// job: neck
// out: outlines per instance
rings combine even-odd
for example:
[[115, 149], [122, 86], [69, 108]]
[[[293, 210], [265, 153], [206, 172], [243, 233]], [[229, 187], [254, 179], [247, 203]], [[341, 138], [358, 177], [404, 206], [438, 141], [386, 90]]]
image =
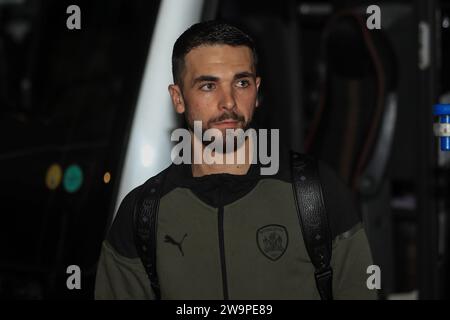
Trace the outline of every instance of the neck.
[[[233, 160], [233, 164], [226, 164], [226, 154], [218, 154], [223, 160], [221, 165], [216, 163], [210, 164], [203, 163], [204, 161], [200, 164], [195, 164], [193, 161], [191, 166], [192, 170], [192, 174], [194, 177], [198, 177], [206, 175], [224, 173], [236, 175], [243, 175], [247, 174], [251, 164], [253, 154], [250, 152], [252, 147], [252, 142], [249, 136], [245, 141], [239, 148], [232, 152], [234, 161]], [[245, 157], [244, 163], [237, 162], [237, 155], [239, 151], [242, 152], [244, 151]], [[201, 156], [203, 155], [204, 147], [201, 143]], [[196, 150], [193, 147], [192, 150]], [[243, 148], [245, 150], [240, 150]], [[215, 154], [213, 152], [213, 157]]]

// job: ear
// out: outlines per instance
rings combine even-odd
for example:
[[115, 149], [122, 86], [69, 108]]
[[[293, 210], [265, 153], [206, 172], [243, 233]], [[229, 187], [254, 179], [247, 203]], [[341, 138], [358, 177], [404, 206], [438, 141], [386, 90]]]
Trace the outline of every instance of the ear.
[[256, 77], [256, 81], [255, 79], [257, 90], [257, 94], [256, 103], [255, 107], [258, 107], [259, 105], [259, 98], [258, 100], [259, 94], [258, 96], [259, 91], [259, 87], [261, 82], [261, 78], [260, 77]]
[[182, 93], [180, 88], [177, 84], [173, 84], [168, 86], [169, 93], [171, 97], [173, 105], [174, 108], [177, 113], [181, 114], [185, 112], [185, 106]]

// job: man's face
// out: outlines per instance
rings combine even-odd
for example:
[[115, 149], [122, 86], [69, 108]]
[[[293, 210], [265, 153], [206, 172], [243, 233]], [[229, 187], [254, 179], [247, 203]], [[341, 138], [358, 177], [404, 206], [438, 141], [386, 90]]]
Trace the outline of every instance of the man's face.
[[257, 92], [260, 82], [260, 78], [255, 76], [252, 52], [247, 46], [211, 45], [194, 48], [185, 57], [185, 67], [182, 77], [182, 86], [174, 85], [169, 86], [169, 90], [176, 112], [185, 115], [189, 128], [193, 131], [195, 121], [202, 121], [202, 131], [212, 128], [216, 128], [222, 131], [224, 137], [226, 129], [246, 129], [252, 119], [254, 111], [257, 106]]

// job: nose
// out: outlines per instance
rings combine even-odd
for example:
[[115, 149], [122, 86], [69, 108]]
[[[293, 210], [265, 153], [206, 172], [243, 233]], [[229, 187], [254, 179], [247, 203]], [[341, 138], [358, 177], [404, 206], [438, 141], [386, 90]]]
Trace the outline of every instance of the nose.
[[235, 108], [236, 108], [236, 102], [233, 90], [232, 88], [227, 88], [222, 90], [222, 94], [220, 102], [220, 105], [219, 105], [221, 109], [232, 110]]

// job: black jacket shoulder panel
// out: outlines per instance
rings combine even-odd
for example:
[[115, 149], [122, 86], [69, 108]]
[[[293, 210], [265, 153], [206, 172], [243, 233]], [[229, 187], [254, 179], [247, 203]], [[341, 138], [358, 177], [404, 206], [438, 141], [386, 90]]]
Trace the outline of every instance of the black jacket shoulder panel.
[[[355, 200], [349, 188], [333, 169], [324, 161], [316, 158], [318, 163], [318, 171], [322, 187], [324, 202], [329, 220], [330, 230], [332, 234], [332, 239], [352, 229], [360, 220]], [[273, 178], [290, 183], [292, 183], [292, 173], [290, 149], [284, 146], [280, 150], [280, 171], [274, 176], [267, 176], [262, 178]], [[291, 151], [301, 155], [306, 155], [295, 150]]]
[[[142, 192], [146, 190], [146, 186], [157, 177], [161, 177], [161, 175], [167, 173], [169, 170], [170, 166], [162, 171], [128, 193], [122, 201], [117, 212], [116, 216], [108, 233], [107, 238], [107, 242], [121, 255], [128, 258], [137, 258], [138, 254], [135, 246], [134, 233], [134, 223], [133, 219], [134, 207], [137, 200], [142, 196]], [[162, 196], [170, 191], [174, 187], [167, 183], [163, 184], [161, 194]]]
[[134, 206], [143, 188], [142, 184], [128, 193], [122, 201], [107, 236], [107, 242], [121, 255], [128, 258], [136, 258], [138, 255], [135, 246], [133, 228], [133, 214]]
[[321, 181], [325, 206], [328, 214], [330, 228], [332, 235], [332, 239], [334, 239], [339, 235], [351, 229], [360, 222], [355, 200], [349, 188], [330, 166], [323, 161], [319, 160], [318, 165], [319, 174]]

